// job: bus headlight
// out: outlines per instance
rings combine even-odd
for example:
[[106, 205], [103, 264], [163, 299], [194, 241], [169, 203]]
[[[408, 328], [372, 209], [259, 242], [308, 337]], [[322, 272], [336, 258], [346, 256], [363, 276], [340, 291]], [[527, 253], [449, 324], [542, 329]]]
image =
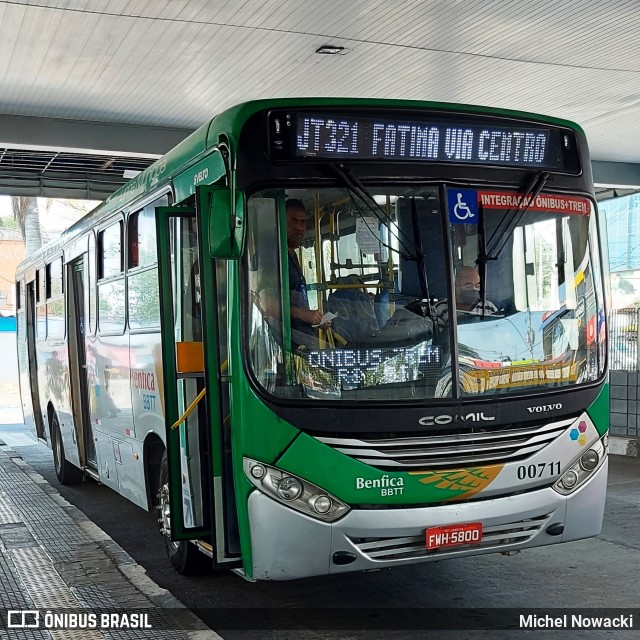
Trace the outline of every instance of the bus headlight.
[[598, 452], [593, 449], [589, 449], [580, 459], [580, 464], [583, 469], [587, 471], [590, 471], [594, 469], [598, 466], [599, 458]]
[[282, 497], [283, 500], [289, 501], [297, 499], [303, 491], [302, 483], [296, 478], [292, 476], [284, 476], [277, 485], [278, 494]]
[[563, 495], [569, 495], [585, 482], [589, 478], [593, 471], [599, 467], [604, 458], [606, 450], [604, 442], [605, 436], [593, 444], [572, 466], [567, 469], [553, 486], [556, 491]]
[[246, 476], [255, 487], [272, 498], [307, 515], [326, 522], [333, 522], [348, 512], [349, 507], [317, 486], [309, 482], [282, 470], [248, 458], [244, 458], [243, 466]]
[[325, 495], [320, 495], [309, 501], [309, 504], [313, 507], [316, 512], [320, 514], [324, 514], [329, 512], [332, 506], [332, 499]]

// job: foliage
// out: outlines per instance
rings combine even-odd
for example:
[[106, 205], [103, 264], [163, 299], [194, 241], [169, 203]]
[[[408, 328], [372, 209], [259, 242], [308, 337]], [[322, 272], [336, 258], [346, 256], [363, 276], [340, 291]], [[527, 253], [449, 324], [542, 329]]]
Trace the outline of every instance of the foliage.
[[20, 229], [18, 222], [15, 218], [4, 217], [0, 217], [0, 228], [7, 229], [16, 230]]

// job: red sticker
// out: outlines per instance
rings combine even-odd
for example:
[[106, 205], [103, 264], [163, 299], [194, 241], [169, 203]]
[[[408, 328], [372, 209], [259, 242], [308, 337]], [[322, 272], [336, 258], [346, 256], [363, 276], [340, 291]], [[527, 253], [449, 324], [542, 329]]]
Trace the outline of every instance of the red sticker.
[[565, 214], [589, 215], [591, 210], [591, 203], [587, 198], [560, 195], [540, 194], [532, 200], [523, 201], [522, 193], [501, 191], [478, 191], [478, 203], [486, 209], [515, 209], [519, 207], [523, 207], [529, 202], [528, 210], [537, 211], [548, 211]]

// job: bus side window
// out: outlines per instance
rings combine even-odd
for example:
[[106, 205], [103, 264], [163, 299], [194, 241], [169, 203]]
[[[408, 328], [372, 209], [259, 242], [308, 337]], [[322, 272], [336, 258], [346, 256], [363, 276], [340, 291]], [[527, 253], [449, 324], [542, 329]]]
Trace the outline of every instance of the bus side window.
[[46, 325], [47, 321], [46, 316], [45, 276], [45, 268], [39, 268], [36, 273], [36, 331], [37, 339], [41, 341], [46, 339]]
[[130, 215], [128, 222], [128, 244], [129, 242], [128, 269], [136, 268], [139, 264], [138, 239], [138, 219], [140, 212], [137, 212]]
[[119, 221], [100, 232], [98, 236], [98, 295], [99, 327], [100, 333], [121, 334], [124, 329], [125, 317], [124, 253], [123, 248], [123, 222]]
[[26, 330], [25, 323], [26, 319], [25, 314], [25, 287], [24, 280], [17, 280], [15, 288], [16, 320], [17, 320], [17, 340], [19, 344], [26, 341]]
[[98, 278], [101, 280], [122, 273], [124, 269], [122, 247], [122, 222], [120, 221], [115, 224], [101, 231], [98, 236]]
[[97, 311], [96, 282], [96, 243], [95, 234], [91, 232], [88, 239], [88, 285], [89, 315], [89, 321], [88, 326], [90, 335], [95, 335], [97, 326]]
[[166, 206], [167, 202], [166, 196], [152, 203], [140, 211], [136, 212], [130, 216], [129, 221], [128, 235], [129, 241], [129, 268], [148, 266], [157, 262], [157, 252], [155, 218], [155, 207], [162, 206]]
[[154, 207], [166, 204], [166, 196], [159, 201], [155, 201], [141, 210], [130, 215], [128, 222], [128, 291], [129, 325], [131, 329], [140, 329], [160, 326], [160, 308], [159, 304], [155, 215]]
[[63, 296], [62, 258], [60, 257], [46, 265], [46, 280], [45, 285], [47, 304], [46, 303], [47, 315], [47, 338], [52, 339], [60, 339], [64, 337], [65, 331], [64, 301]]

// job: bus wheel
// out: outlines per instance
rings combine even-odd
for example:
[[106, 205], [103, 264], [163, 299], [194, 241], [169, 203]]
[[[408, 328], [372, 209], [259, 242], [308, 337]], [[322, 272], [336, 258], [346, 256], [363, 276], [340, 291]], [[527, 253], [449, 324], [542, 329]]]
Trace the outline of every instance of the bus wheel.
[[62, 440], [59, 422], [56, 412], [54, 412], [51, 419], [51, 436], [54, 464], [56, 475], [60, 483], [64, 485], [72, 485], [80, 483], [84, 476], [83, 471], [65, 459], [64, 445]]
[[200, 553], [195, 545], [187, 541], [172, 541], [170, 536], [171, 528], [171, 523], [168, 480], [169, 480], [167, 454], [165, 449], [161, 462], [159, 473], [159, 479], [158, 502], [157, 506], [159, 517], [160, 530], [164, 537], [167, 554], [171, 563], [178, 572], [184, 575], [192, 575], [201, 571], [205, 556]]

